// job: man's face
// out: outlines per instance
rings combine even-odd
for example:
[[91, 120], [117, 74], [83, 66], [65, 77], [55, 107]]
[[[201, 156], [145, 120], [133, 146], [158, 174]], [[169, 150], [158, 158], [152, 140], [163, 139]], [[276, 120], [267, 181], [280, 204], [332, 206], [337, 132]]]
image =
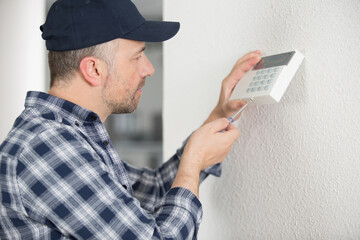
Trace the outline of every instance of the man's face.
[[144, 52], [145, 48], [145, 43], [131, 40], [117, 39], [118, 45], [113, 61], [109, 67], [109, 74], [103, 89], [103, 100], [112, 113], [132, 113], [137, 107], [142, 93], [142, 89], [145, 84], [145, 78], [152, 75], [154, 72], [154, 68], [147, 58]]

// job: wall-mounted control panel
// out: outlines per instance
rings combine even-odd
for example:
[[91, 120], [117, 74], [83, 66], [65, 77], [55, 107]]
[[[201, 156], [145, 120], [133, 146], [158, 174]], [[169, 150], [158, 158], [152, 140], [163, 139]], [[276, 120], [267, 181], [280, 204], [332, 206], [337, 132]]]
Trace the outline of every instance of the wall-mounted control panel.
[[252, 98], [254, 104], [270, 104], [279, 102], [304, 58], [303, 54], [297, 51], [292, 51], [274, 55], [263, 56], [257, 65], [252, 70], [248, 71], [238, 83], [233, 92], [231, 99], [248, 99]]

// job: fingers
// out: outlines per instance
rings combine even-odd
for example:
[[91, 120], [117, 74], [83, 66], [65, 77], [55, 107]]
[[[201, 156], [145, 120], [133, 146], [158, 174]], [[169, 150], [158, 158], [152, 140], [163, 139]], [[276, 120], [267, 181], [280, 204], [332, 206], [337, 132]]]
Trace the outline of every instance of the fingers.
[[234, 67], [237, 67], [244, 72], [246, 72], [248, 71], [253, 67], [261, 60], [261, 56], [260, 55], [256, 55], [251, 57], [250, 57], [244, 61], [241, 62], [235, 65], [237, 66]]
[[[207, 124], [210, 129], [211, 129], [213, 133], [217, 133], [221, 132], [222, 133], [228, 133], [226, 134], [233, 138], [236, 139], [239, 137], [239, 132], [237, 128], [232, 124], [230, 124], [227, 118], [222, 118], [215, 120]], [[226, 131], [223, 131], [224, 130]]]
[[228, 126], [223, 133], [227, 135], [225, 136], [231, 140], [231, 142], [233, 142], [235, 141], [239, 138], [240, 134], [239, 130], [232, 124], [229, 124]]
[[257, 51], [249, 52], [249, 53], [245, 55], [236, 62], [235, 68], [238, 67], [242, 70], [246, 72], [247, 71], [251, 69], [254, 65], [260, 61], [261, 57], [261, 53], [259, 50], [255, 50]]
[[237, 61], [233, 68], [228, 77], [224, 79], [223, 84], [224, 84], [232, 89], [234, 88], [238, 81], [242, 78], [245, 73], [246, 72], [253, 68], [261, 59], [261, 54], [259, 50], [256, 51], [252, 52], [251, 52], [245, 55]]
[[216, 133], [221, 131], [227, 128], [229, 124], [229, 122], [227, 118], [220, 118], [218, 119], [213, 121], [207, 124], [207, 126], [210, 130], [212, 133]]
[[250, 52], [245, 55], [239, 59], [236, 63], [236, 64], [240, 64], [245, 62], [249, 60], [250, 59], [258, 57], [262, 56], [261, 55], [261, 54], [260, 50], [255, 50], [257, 51]]

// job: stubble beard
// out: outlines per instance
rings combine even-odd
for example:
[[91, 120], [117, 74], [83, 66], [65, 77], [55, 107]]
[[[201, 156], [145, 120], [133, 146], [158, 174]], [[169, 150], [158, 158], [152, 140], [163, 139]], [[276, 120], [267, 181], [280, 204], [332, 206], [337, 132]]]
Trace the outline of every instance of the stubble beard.
[[[131, 113], [135, 111], [136, 110], [139, 103], [140, 96], [137, 96], [137, 92], [144, 84], [145, 78], [144, 80], [140, 82], [138, 87], [133, 93], [129, 94], [130, 91], [129, 87], [125, 86], [127, 95], [122, 101], [117, 101], [108, 96], [110, 91], [112, 91], [108, 88], [111, 86], [107, 85], [105, 87], [102, 96], [103, 96], [103, 100], [108, 108], [112, 114], [118, 114]], [[116, 75], [114, 76], [117, 80], [118, 79]]]
[[123, 102], [118, 102], [110, 100], [106, 100], [106, 104], [109, 109], [110, 109], [112, 114], [117, 114], [130, 113], [134, 112], [137, 108], [139, 100], [135, 98], [135, 95], [133, 94]]

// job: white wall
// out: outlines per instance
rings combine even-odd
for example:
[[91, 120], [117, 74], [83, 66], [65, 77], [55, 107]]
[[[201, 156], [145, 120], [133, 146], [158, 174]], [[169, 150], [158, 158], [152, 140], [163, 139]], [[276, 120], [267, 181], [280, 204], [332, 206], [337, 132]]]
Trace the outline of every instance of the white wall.
[[169, 0], [164, 2], [164, 18], [181, 21], [181, 29], [178, 35], [164, 45], [164, 128], [165, 156], [169, 157], [185, 137], [204, 121], [217, 101], [221, 81], [230, 70], [236, 59], [251, 50], [259, 49], [269, 54], [298, 48], [306, 57], [280, 104], [249, 107], [237, 124], [241, 132], [241, 136], [234, 146], [224, 165], [222, 179], [209, 178], [201, 188], [200, 196], [204, 209], [204, 216], [199, 235], [201, 239], [360, 239], [360, 127], [359, 123], [360, 111], [360, 4], [358, 0], [337, 1], [333, 0], [313, 1], [309, 0], [301, 1], [225, 0], [220, 2], [213, 0]]
[[1, 83], [0, 93], [1, 111], [3, 115], [0, 119], [0, 142], [2, 142], [11, 128], [14, 121], [24, 108], [24, 102], [27, 90], [45, 90], [46, 63], [45, 56], [45, 44], [41, 37], [40, 25], [44, 23], [45, 17], [45, 0], [0, 0], [0, 49]]

